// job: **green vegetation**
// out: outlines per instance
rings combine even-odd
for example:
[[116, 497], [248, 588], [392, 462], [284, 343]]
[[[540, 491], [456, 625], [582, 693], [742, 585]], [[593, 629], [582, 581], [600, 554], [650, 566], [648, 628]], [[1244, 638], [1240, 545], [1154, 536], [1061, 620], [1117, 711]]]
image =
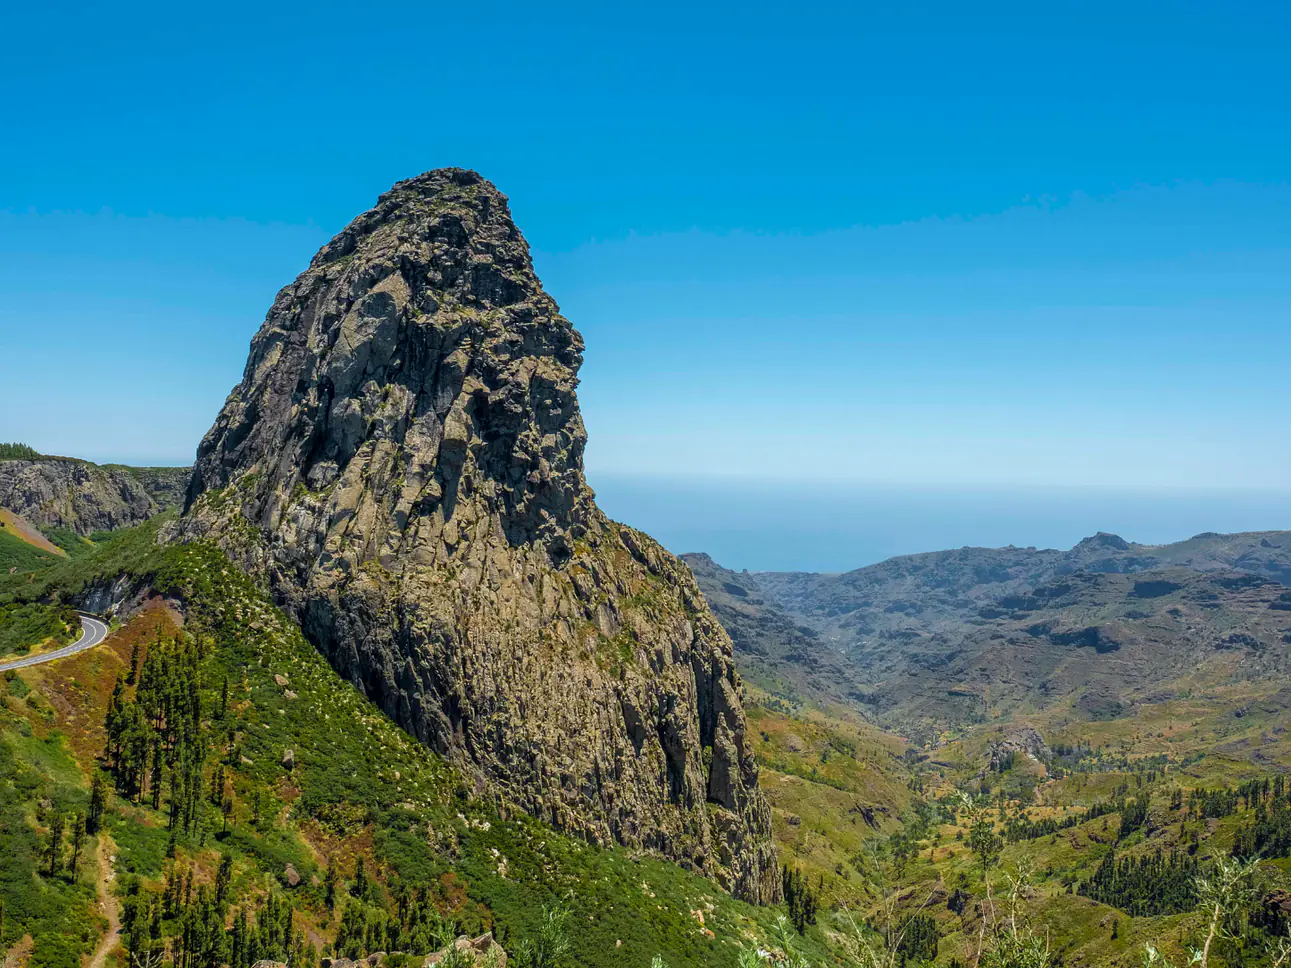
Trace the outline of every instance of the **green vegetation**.
[[94, 542], [81, 536], [71, 529], [59, 527], [41, 528], [41, 533], [52, 543], [72, 557], [76, 557], [88, 554], [94, 550]]
[[[554, 910], [567, 910], [569, 965], [643, 965], [661, 951], [674, 967], [734, 965], [746, 943], [774, 935], [777, 911], [740, 904], [704, 879], [661, 860], [624, 850], [598, 848], [560, 834], [493, 795], [479, 798], [454, 769], [405, 734], [341, 679], [252, 583], [214, 549], [200, 544], [157, 547], [157, 521], [113, 536], [87, 556], [60, 560], [32, 578], [0, 580], [0, 600], [26, 605], [38, 599], [63, 599], [110, 575], [184, 603], [183, 632], [156, 611], [135, 619], [103, 647], [62, 663], [22, 671], [16, 680], [33, 686], [21, 698], [11, 690], [0, 738], [70, 731], [78, 757], [64, 814], [71, 817], [98, 799], [101, 827], [114, 839], [127, 959], [179, 959], [186, 965], [238, 964], [264, 956], [309, 960], [325, 953], [401, 950], [421, 955], [448, 936], [492, 930], [509, 951], [537, 966]], [[816, 927], [797, 942], [806, 953], [823, 957], [826, 943]], [[322, 950], [300, 949], [298, 936], [323, 938]], [[36, 877], [37, 849], [21, 876]], [[137, 685], [127, 682], [138, 651]]]
[[92, 554], [65, 558], [47, 556], [39, 572], [18, 581], [0, 574], [0, 604], [8, 600], [39, 601], [54, 598], [67, 602], [83, 593], [90, 584], [106, 578], [124, 577], [130, 580], [145, 582], [156, 572], [164, 560], [156, 546], [158, 530], [174, 518], [173, 512], [156, 516], [141, 526], [110, 532], [98, 532], [91, 536], [95, 546]]
[[1194, 886], [1199, 873], [1197, 860], [1186, 853], [1156, 854], [1131, 858], [1118, 858], [1114, 852], [1108, 852], [1100, 863], [1092, 878], [1081, 886], [1079, 894], [1120, 909], [1134, 916], [1151, 916], [1189, 911], [1196, 906], [1197, 898]]
[[67, 644], [75, 640], [80, 634], [80, 618], [73, 609], [65, 606], [50, 606], [32, 603], [0, 605], [0, 656], [25, 655], [33, 647], [50, 640], [59, 645]]
[[[342, 680], [250, 580], [210, 546], [157, 546], [162, 520], [99, 538], [89, 550], [24, 575], [0, 576], [0, 600], [32, 617], [100, 582], [125, 576], [132, 598], [149, 590], [183, 604], [183, 631], [157, 610], [152, 626], [135, 617], [100, 651], [9, 678], [0, 715], [0, 787], [25, 790], [3, 817], [22, 873], [0, 879], [8, 944], [36, 925], [41, 968], [75, 968], [98, 936], [88, 875], [102, 836], [113, 840], [127, 960], [201, 968], [244, 968], [264, 957], [306, 967], [324, 955], [360, 956], [379, 950], [426, 954], [459, 934], [492, 931], [522, 968], [544, 965], [691, 965], [1041, 968], [1135, 962], [1150, 942], [1159, 966], [1187, 961], [1190, 940], [1213, 966], [1267, 966], [1287, 920], [1234, 880], [1218, 923], [1206, 892], [1243, 857], [1250, 884], [1291, 865], [1291, 797], [1282, 774], [1226, 751], [1254, 736], [1263, 757], [1282, 756], [1276, 686], [1256, 700], [1235, 686], [1216, 708], [1190, 697], [1113, 720], [1080, 720], [1066, 710], [1043, 722], [1053, 753], [999, 752], [1007, 726], [997, 720], [912, 742], [881, 732], [848, 712], [770, 696], [751, 708], [749, 733], [772, 809], [787, 901], [780, 909], [752, 909], [672, 864], [564, 836], [475, 785], [402, 732]], [[40, 906], [24, 893], [27, 883], [41, 885]]]
[[99, 919], [93, 909], [94, 891], [85, 862], [89, 852], [84, 844], [74, 857], [71, 841], [63, 835], [67, 817], [75, 817], [88, 803], [79, 785], [76, 766], [57, 734], [42, 740], [0, 704], [0, 824], [0, 898], [5, 914], [0, 929], [0, 950], [11, 947], [26, 934], [34, 940], [29, 963], [32, 968], [79, 968], [82, 955], [90, 953], [99, 934]]
[[42, 455], [33, 448], [23, 443], [12, 442], [8, 443], [0, 443], [0, 460], [13, 460], [17, 459], [28, 460], [40, 459]]
[[0, 528], [0, 576], [7, 576], [13, 574], [30, 574], [48, 566], [57, 560], [57, 556], [35, 547], [4, 528]]

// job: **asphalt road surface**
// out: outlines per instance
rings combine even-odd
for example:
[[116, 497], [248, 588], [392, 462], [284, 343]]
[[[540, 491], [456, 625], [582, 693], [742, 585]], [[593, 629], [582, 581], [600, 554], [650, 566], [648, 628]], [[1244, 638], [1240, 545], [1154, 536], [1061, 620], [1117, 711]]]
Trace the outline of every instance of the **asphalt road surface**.
[[41, 664], [76, 654], [100, 644], [108, 634], [108, 628], [104, 623], [96, 619], [81, 615], [82, 635], [77, 641], [60, 649], [7, 662], [0, 664], [0, 672]]

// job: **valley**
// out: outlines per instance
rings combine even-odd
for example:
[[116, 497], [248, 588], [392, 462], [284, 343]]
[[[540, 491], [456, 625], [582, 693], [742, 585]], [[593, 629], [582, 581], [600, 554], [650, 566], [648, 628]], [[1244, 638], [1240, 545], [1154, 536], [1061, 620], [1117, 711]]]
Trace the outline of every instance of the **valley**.
[[[1123, 888], [1094, 887], [1118, 864], [1195, 862], [1199, 870], [1233, 855], [1267, 857], [1260, 903], [1275, 904], [1285, 848], [1244, 846], [1243, 835], [1288, 808], [1234, 792], [1243, 784], [1284, 791], [1291, 706], [1286, 664], [1291, 640], [1284, 556], [1291, 532], [1203, 536], [1150, 549], [1100, 534], [1065, 552], [1024, 549], [964, 549], [896, 559], [843, 575], [733, 573], [703, 555], [683, 555], [732, 638], [755, 699], [750, 722], [764, 724], [758, 753], [775, 811], [774, 824], [782, 858], [811, 872], [832, 904], [896, 918], [930, 918], [938, 958], [970, 964], [980, 956], [985, 880], [972, 841], [973, 811], [990, 814], [993, 870], [1026, 874], [1027, 917], [1062, 964], [1136, 963], [1146, 942], [1164, 950], [1167, 936], [1179, 958], [1201, 923], [1189, 887], [1196, 874], [1149, 870]], [[1119, 898], [1120, 889], [1156, 897], [1182, 883], [1186, 898], [1173, 908]], [[1282, 931], [1282, 915], [1271, 908], [1250, 920]], [[878, 823], [857, 838], [854, 817], [867, 809]], [[839, 782], [839, 760], [864, 778]], [[1267, 942], [1248, 932], [1237, 943], [1257, 950]], [[1222, 794], [1225, 807], [1201, 806]]]

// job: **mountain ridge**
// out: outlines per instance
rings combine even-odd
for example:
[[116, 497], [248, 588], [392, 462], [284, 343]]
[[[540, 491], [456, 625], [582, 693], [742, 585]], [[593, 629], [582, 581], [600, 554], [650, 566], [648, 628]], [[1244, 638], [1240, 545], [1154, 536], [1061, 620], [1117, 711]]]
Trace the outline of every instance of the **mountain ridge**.
[[[1074, 571], [1134, 572], [1178, 565], [1200, 571], [1233, 569], [1257, 574], [1291, 585], [1291, 531], [1261, 531], [1222, 535], [1210, 531], [1182, 541], [1159, 545], [1138, 544], [1102, 531], [1065, 550], [1015, 547], [989, 548], [968, 547], [900, 556], [844, 573], [752, 572], [750, 577], [779, 608], [824, 635], [851, 636], [898, 627], [929, 627], [948, 617], [957, 619], [974, 612], [978, 604]], [[862, 611], [864, 624], [847, 617]]]
[[918, 730], [929, 724], [970, 723], [992, 713], [1072, 702], [1075, 714], [1098, 718], [1122, 714], [1137, 697], [1167, 694], [1185, 673], [1219, 668], [1214, 653], [1230, 646], [1247, 659], [1228, 673], [1239, 678], [1280, 673], [1291, 632], [1280, 624], [1291, 576], [1291, 532], [1263, 531], [1228, 535], [1206, 532], [1180, 542], [1149, 547], [1101, 531], [1065, 551], [1028, 548], [965, 548], [898, 557], [844, 574], [734, 573], [699, 555], [684, 555], [753, 674], [777, 677], [799, 693], [825, 703], [842, 701], [889, 724]]

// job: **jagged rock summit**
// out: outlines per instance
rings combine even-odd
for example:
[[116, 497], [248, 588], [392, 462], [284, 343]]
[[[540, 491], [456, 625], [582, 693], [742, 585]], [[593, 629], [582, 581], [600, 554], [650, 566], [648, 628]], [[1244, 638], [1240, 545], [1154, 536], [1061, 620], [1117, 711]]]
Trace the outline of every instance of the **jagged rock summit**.
[[201, 444], [179, 537], [212, 537], [268, 587], [332, 663], [410, 733], [478, 774], [479, 782], [567, 831], [659, 852], [714, 876], [741, 897], [770, 902], [780, 893], [766, 800], [759, 791], [729, 639], [710, 612], [689, 571], [649, 537], [604, 517], [583, 477], [585, 434], [575, 393], [583, 343], [534, 274], [527, 244], [512, 221], [505, 196], [473, 171], [443, 168], [397, 184], [323, 248], [294, 283], [281, 291], [252, 344], [246, 372]]

